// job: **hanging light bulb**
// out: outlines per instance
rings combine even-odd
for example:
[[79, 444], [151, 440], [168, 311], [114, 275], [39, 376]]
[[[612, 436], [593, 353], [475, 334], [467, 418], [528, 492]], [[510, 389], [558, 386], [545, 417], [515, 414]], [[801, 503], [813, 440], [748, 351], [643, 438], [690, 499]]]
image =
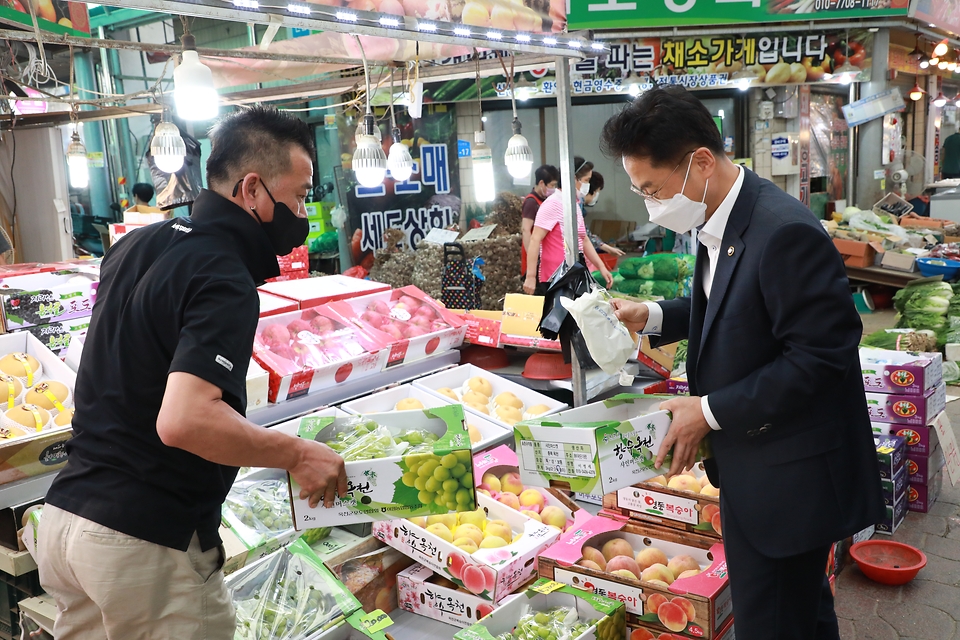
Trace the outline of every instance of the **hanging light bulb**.
[[355, 36], [362, 56], [366, 89], [366, 111], [363, 121], [363, 133], [356, 136], [357, 146], [352, 159], [352, 168], [359, 183], [365, 187], [375, 187], [381, 185], [386, 174], [387, 164], [387, 159], [379, 140], [375, 133], [379, 133], [370, 105], [371, 95], [367, 62], [360, 38]]
[[475, 198], [477, 202], [488, 202], [493, 200], [495, 196], [495, 191], [493, 157], [491, 148], [485, 144], [485, 133], [482, 129], [475, 132], [475, 145], [471, 152], [473, 171]]
[[936, 45], [934, 49], [934, 56], [941, 57], [948, 52], [948, 43], [947, 39], [944, 39]]
[[533, 154], [527, 139], [521, 133], [521, 125], [518, 119], [515, 118], [513, 122], [513, 131], [514, 135], [510, 138], [504, 158], [504, 161], [508, 170], [513, 177], [520, 179], [529, 176], [533, 162]]
[[69, 176], [70, 186], [77, 189], [82, 189], [87, 188], [89, 181], [89, 171], [87, 155], [85, 147], [82, 143], [77, 130], [71, 135], [71, 141], [66, 150], [66, 154]]
[[948, 65], [949, 64], [947, 60], [941, 58], [938, 63], [937, 67], [941, 70], [946, 70]]
[[911, 100], [915, 102], [920, 100], [923, 96], [924, 92], [917, 82], [909, 92], [908, 96]]
[[393, 141], [390, 147], [387, 162], [387, 167], [393, 179], [400, 182], [406, 182], [411, 176], [413, 169], [413, 160], [408, 148], [402, 141], [400, 129], [396, 125], [394, 107], [394, 75], [391, 71], [390, 82], [390, 99], [391, 133]]
[[849, 84], [853, 82], [861, 72], [860, 68], [851, 64], [848, 59], [839, 67], [834, 70], [832, 77], [838, 79], [841, 84]]
[[173, 174], [180, 170], [183, 166], [186, 153], [185, 143], [177, 126], [169, 122], [162, 122], [157, 125], [150, 149], [157, 168], [168, 174]]
[[914, 49], [908, 54], [907, 58], [913, 61], [918, 61], [922, 59], [925, 55], [924, 51], [920, 47], [920, 34], [919, 31], [916, 35], [916, 44]]
[[947, 100], [942, 91], [942, 89], [932, 102], [934, 106], [938, 107], [942, 107], [946, 105]]
[[196, 49], [194, 35], [187, 33], [182, 38], [183, 48], [181, 64], [174, 69], [174, 99], [179, 117], [189, 121], [209, 120], [217, 116], [219, 107], [219, 98], [213, 83], [212, 73], [208, 67], [200, 62]]

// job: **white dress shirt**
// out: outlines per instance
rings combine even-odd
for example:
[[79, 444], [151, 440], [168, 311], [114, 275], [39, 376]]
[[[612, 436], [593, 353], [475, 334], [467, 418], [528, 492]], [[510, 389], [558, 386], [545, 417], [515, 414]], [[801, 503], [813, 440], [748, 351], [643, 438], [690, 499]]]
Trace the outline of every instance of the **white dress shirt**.
[[[700, 229], [698, 235], [698, 243], [705, 245], [707, 260], [705, 265], [702, 284], [705, 297], [709, 300], [724, 233], [733, 207], [739, 195], [744, 177], [743, 168], [737, 165], [739, 172], [736, 181], [715, 212]], [[659, 304], [654, 302], [644, 302], [649, 311], [649, 317], [643, 334], [659, 334], [662, 328], [663, 312]], [[701, 405], [704, 416], [711, 428], [719, 431], [721, 427], [710, 409], [707, 395], [701, 398]]]

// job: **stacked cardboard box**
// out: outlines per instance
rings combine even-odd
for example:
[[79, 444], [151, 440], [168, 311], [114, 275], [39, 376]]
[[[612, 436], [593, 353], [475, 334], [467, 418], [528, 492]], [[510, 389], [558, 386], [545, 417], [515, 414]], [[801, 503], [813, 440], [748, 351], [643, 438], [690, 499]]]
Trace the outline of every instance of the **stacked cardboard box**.
[[301, 245], [285, 256], [278, 256], [278, 263], [281, 273], [279, 277], [268, 280], [270, 282], [280, 282], [284, 281], [304, 279], [309, 277], [309, 254], [306, 245]]
[[907, 508], [906, 487], [906, 447], [904, 438], [895, 435], [889, 436], [875, 436], [875, 442], [880, 469], [880, 473], [883, 497], [886, 508], [885, 519], [876, 525], [876, 532], [892, 535], [901, 524], [905, 516]]

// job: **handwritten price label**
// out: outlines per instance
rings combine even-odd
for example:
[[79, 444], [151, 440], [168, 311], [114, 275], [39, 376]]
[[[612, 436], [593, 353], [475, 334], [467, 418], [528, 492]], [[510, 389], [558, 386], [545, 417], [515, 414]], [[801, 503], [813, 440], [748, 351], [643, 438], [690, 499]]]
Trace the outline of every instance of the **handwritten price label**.
[[363, 627], [367, 632], [372, 634], [383, 630], [393, 624], [391, 618], [381, 610], [378, 609], [361, 617], [360, 621]]
[[564, 584], [556, 581], [549, 581], [542, 584], [535, 585], [532, 589], [537, 592], [544, 594], [548, 594], [561, 588], [565, 586]]

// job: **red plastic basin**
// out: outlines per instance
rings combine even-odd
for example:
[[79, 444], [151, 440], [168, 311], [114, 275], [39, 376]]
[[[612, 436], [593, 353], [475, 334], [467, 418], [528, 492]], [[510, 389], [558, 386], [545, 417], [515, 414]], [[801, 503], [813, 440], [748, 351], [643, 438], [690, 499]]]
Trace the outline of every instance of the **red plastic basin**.
[[911, 581], [926, 564], [926, 557], [923, 552], [909, 545], [889, 540], [870, 540], [854, 544], [850, 550], [851, 555], [863, 573], [869, 578], [880, 583], [890, 585], [901, 585]]
[[500, 369], [509, 366], [510, 362], [509, 357], [503, 349], [478, 345], [469, 345], [461, 349], [461, 364], [472, 364], [480, 368], [487, 370], [491, 370]]
[[525, 364], [522, 376], [529, 379], [540, 380], [554, 380], [572, 378], [572, 365], [563, 361], [563, 355], [559, 353], [533, 353], [527, 360]]

